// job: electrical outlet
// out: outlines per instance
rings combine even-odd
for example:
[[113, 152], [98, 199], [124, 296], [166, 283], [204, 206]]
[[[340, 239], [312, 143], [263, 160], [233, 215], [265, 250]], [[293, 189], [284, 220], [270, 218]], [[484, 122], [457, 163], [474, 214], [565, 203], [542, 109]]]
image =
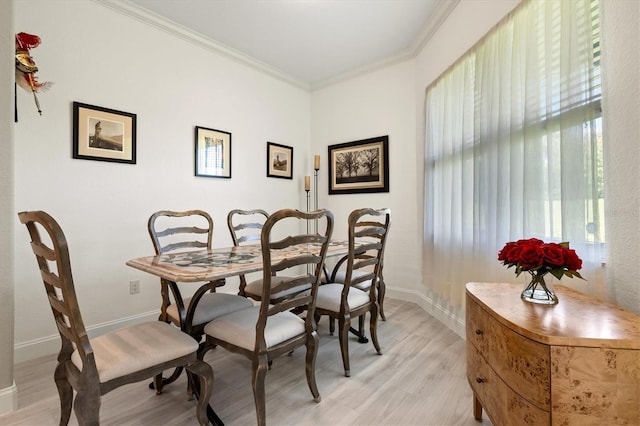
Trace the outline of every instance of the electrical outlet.
[[130, 282], [130, 293], [131, 295], [140, 293], [140, 284], [139, 280], [133, 280], [131, 281]]

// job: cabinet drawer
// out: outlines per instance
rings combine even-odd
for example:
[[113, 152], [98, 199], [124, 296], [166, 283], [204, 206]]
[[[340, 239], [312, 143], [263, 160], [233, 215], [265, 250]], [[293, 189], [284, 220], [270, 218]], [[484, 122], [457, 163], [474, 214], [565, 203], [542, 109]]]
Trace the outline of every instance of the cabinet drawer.
[[544, 410], [550, 411], [550, 349], [548, 345], [542, 344], [529, 339], [511, 330], [499, 322], [468, 296], [466, 310], [466, 328], [467, 338], [478, 350], [501, 379], [517, 393]]
[[466, 328], [466, 337], [467, 341], [472, 343], [484, 357], [488, 356], [490, 344], [489, 339], [490, 337], [487, 333], [489, 329], [488, 324], [489, 317], [485, 310], [467, 296], [466, 305], [466, 316], [465, 320]]
[[495, 426], [528, 425], [550, 425], [550, 413], [535, 406], [512, 390], [491, 368], [473, 345], [467, 342], [467, 377], [476, 397], [481, 403], [490, 419]]

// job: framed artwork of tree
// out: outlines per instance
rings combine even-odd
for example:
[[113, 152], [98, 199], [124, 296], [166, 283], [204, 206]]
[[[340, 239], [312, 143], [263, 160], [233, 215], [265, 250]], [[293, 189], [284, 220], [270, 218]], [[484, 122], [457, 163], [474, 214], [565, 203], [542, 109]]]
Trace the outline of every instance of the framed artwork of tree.
[[389, 192], [389, 162], [388, 135], [378, 137], [328, 146], [329, 164], [329, 194], [343, 194]]

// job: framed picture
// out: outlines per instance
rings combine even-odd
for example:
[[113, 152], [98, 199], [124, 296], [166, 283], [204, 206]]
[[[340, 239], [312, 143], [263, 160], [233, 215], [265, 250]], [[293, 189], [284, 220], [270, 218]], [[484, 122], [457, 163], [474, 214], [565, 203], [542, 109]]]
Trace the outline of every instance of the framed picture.
[[73, 158], [80, 159], [136, 164], [136, 114], [75, 102], [73, 102]]
[[231, 178], [231, 133], [219, 130], [195, 126], [195, 176], [223, 178]]
[[362, 193], [389, 192], [389, 164], [388, 135], [374, 138], [328, 146], [329, 164], [329, 194], [345, 194]]
[[279, 178], [292, 179], [293, 157], [293, 147], [278, 144], [270, 142], [267, 142], [267, 177], [274, 177]]

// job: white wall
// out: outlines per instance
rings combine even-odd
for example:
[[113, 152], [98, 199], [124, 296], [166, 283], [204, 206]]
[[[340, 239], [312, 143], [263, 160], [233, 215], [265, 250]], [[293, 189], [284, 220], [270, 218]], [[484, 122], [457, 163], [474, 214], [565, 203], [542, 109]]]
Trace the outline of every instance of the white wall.
[[[414, 76], [413, 61], [408, 61], [318, 90], [312, 95], [312, 151], [321, 155], [321, 176], [319, 180], [319, 206], [328, 208], [335, 214], [337, 227], [333, 234], [347, 238], [347, 219], [350, 212], [356, 208], [369, 207], [377, 208], [390, 207], [392, 212], [391, 228], [385, 254], [385, 279], [395, 287], [415, 288], [420, 268], [419, 246], [420, 242], [415, 226], [419, 219], [416, 215], [415, 176], [415, 121], [413, 84]], [[328, 195], [328, 145], [365, 139], [385, 135], [389, 136], [389, 163], [390, 189], [389, 193]]]
[[603, 130], [605, 166], [606, 232], [609, 257], [608, 262], [608, 276], [607, 297], [628, 309], [640, 313], [640, 262], [638, 258], [640, 251], [640, 192], [638, 183], [640, 179], [640, 62], [640, 4], [637, 0], [609, 1], [601, 0], [603, 4], [602, 24], [603, 120]]
[[[158, 279], [124, 265], [127, 259], [152, 254], [152, 245], [145, 226], [150, 213], [160, 209], [205, 209], [215, 220], [214, 246], [233, 245], [226, 226], [226, 213], [233, 208], [262, 208], [272, 211], [283, 207], [304, 208], [303, 176], [310, 167], [310, 93], [243, 64], [197, 46], [93, 2], [68, 0], [61, 2], [23, 0], [15, 3], [16, 30], [38, 34], [43, 44], [32, 52], [39, 67], [38, 78], [55, 82], [51, 90], [40, 96], [43, 115], [38, 116], [30, 94], [19, 91], [19, 121], [15, 127], [15, 211], [38, 209], [49, 211], [60, 223], [68, 238], [75, 282], [87, 326], [107, 328], [110, 324], [157, 317], [160, 300]], [[58, 339], [25, 229], [13, 211], [11, 221], [15, 228], [15, 326], [16, 360], [20, 360], [58, 349]], [[137, 114], [137, 165], [72, 159], [72, 101], [77, 101]], [[196, 125], [232, 132], [232, 179], [194, 178], [194, 129]], [[266, 178], [266, 141], [294, 146], [294, 180]], [[141, 294], [129, 295], [129, 280], [141, 280]], [[237, 280], [230, 279], [226, 291], [237, 292]]]
[[14, 353], [13, 349], [14, 323], [14, 264], [13, 260], [14, 210], [14, 194], [13, 157], [14, 135], [13, 127], [14, 115], [14, 109], [13, 105], [15, 64], [14, 56], [15, 48], [13, 24], [13, 6], [12, 1], [2, 5], [4, 11], [0, 15], [0, 28], [7, 28], [0, 33], [0, 99], [12, 100], [1, 103], [0, 118], [0, 299], [2, 306], [0, 312], [0, 369], [0, 415], [15, 410], [17, 406], [17, 390], [14, 383], [13, 368]]

